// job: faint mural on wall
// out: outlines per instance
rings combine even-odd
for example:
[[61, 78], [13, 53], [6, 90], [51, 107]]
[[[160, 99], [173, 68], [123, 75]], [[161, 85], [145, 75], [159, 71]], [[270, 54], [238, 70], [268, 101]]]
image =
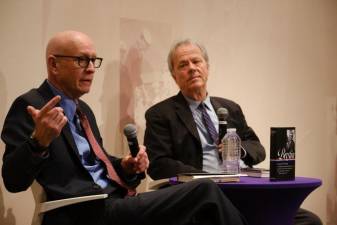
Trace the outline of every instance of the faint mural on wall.
[[121, 41], [120, 52], [122, 53], [120, 57], [120, 92], [121, 96], [120, 101], [120, 108], [121, 122], [122, 124], [131, 123], [135, 123], [134, 118], [134, 103], [135, 99], [134, 97], [135, 91], [141, 87], [143, 83], [142, 77], [141, 77], [143, 65], [143, 59], [145, 65], [146, 61], [144, 58], [144, 53], [150, 48], [152, 40], [151, 34], [148, 30], [144, 29], [139, 34], [134, 42], [128, 47], [124, 44], [123, 40]]
[[[16, 224], [16, 220], [11, 207], [6, 209], [4, 199], [4, 188], [2, 179], [1, 178], [0, 185], [0, 224], [3, 225], [14, 225]], [[2, 131], [3, 124], [5, 117], [5, 112], [7, 103], [7, 95], [6, 81], [4, 75], [3, 75], [0, 70], [0, 103], [2, 107], [0, 107], [0, 128]], [[0, 142], [0, 159], [2, 159], [5, 147], [3, 142], [1, 140]], [[0, 161], [0, 167], [2, 167], [2, 161]]]
[[104, 65], [104, 71], [105, 71], [102, 90], [102, 94], [100, 98], [102, 110], [103, 123], [101, 124], [100, 129], [102, 132], [104, 142], [104, 146], [106, 150], [115, 156], [123, 157], [125, 154], [122, 144], [121, 140], [125, 138], [121, 133], [119, 128], [116, 127], [117, 122], [118, 118], [118, 110], [119, 95], [115, 94], [120, 91], [115, 91], [119, 84], [119, 60], [114, 60], [109, 62], [106, 61], [103, 65]]
[[330, 167], [328, 167], [329, 176], [328, 180], [329, 182], [328, 186], [327, 199], [327, 225], [337, 225], [337, 98], [335, 97], [328, 100], [328, 112], [327, 119], [329, 132], [328, 130], [329, 138], [328, 136], [329, 149], [328, 153], [331, 158], [331, 163], [329, 163]]
[[145, 122], [144, 115], [146, 110], [154, 104], [170, 96], [177, 91], [173, 80], [167, 68], [166, 59], [172, 41], [170, 26], [162, 23], [143, 21], [123, 18], [120, 22], [120, 126], [121, 132], [126, 123], [136, 123], [138, 130], [138, 136], [142, 142], [145, 126]]

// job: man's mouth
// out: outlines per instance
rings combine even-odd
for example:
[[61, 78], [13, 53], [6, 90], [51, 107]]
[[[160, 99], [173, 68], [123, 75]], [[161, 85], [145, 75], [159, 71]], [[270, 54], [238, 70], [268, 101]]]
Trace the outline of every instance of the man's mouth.
[[201, 78], [199, 77], [201, 76], [193, 76], [188, 80], [190, 81], [194, 81]]
[[91, 84], [92, 83], [92, 79], [83, 79], [79, 81], [82, 83], [86, 83]]

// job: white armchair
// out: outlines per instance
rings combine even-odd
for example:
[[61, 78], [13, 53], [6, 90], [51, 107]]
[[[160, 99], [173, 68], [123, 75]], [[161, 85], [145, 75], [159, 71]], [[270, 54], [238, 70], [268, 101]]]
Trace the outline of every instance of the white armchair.
[[43, 213], [57, 208], [65, 206], [82, 202], [94, 200], [107, 198], [109, 194], [104, 194], [92, 195], [76, 197], [51, 201], [46, 201], [46, 196], [44, 191], [42, 187], [35, 181], [34, 182], [31, 187], [33, 194], [35, 202], [35, 209], [31, 224], [34, 225], [40, 225], [42, 222], [43, 217]]

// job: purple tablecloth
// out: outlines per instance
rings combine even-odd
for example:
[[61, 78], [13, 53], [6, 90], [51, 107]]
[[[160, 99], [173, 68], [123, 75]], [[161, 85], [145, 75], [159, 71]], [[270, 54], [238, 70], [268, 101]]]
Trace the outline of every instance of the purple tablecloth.
[[[218, 183], [219, 186], [225, 194], [244, 216], [247, 219], [248, 225], [293, 225], [293, 219], [297, 211], [304, 200], [310, 193], [322, 184], [321, 180], [313, 178], [300, 177], [296, 177], [295, 180], [285, 181], [271, 181], [267, 178], [240, 177], [240, 182], [226, 183]], [[177, 184], [177, 178], [171, 178], [170, 180], [172, 184]]]
[[304, 200], [311, 192], [322, 184], [321, 180], [312, 178], [298, 177], [294, 180], [288, 181], [271, 181], [267, 178], [240, 177], [240, 182], [234, 183], [227, 183], [219, 184], [220, 187], [226, 195], [246, 218], [249, 225], [293, 225], [293, 219], [297, 211]]
[[270, 181], [269, 178], [264, 178], [246, 177], [242, 176], [244, 177], [240, 177], [240, 182], [227, 183], [221, 184], [219, 184], [225, 187], [247, 188], [263, 188], [270, 189], [295, 188], [316, 187], [318, 187], [322, 184], [321, 180], [315, 178], [297, 177], [293, 180], [285, 181]]

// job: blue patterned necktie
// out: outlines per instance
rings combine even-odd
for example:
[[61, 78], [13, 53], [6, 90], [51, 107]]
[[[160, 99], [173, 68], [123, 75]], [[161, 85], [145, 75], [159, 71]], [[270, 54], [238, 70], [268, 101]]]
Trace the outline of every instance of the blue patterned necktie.
[[204, 103], [200, 103], [200, 105], [198, 107], [202, 114], [202, 119], [205, 126], [211, 138], [215, 144], [218, 144], [218, 134], [214, 125], [209, 115], [206, 110], [206, 105], [205, 107]]

